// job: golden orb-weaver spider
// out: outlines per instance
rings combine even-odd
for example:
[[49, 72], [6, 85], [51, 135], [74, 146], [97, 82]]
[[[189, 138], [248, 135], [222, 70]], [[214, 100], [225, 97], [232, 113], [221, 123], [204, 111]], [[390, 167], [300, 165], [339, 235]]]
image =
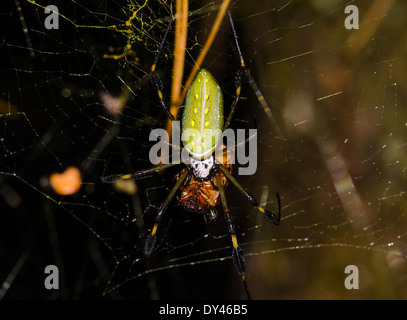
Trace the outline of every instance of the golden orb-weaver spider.
[[[280, 221], [281, 211], [280, 199], [277, 192], [278, 210], [277, 216], [272, 212], [267, 210], [260, 206], [253, 196], [248, 193], [232, 175], [227, 152], [223, 152], [222, 156], [214, 158], [215, 150], [222, 147], [221, 136], [214, 139], [204, 139], [203, 130], [210, 128], [225, 130], [229, 125], [240, 99], [241, 86], [247, 69], [239, 47], [237, 36], [231, 15], [228, 10], [229, 18], [236, 46], [240, 59], [240, 68], [236, 76], [236, 91], [229, 115], [225, 123], [223, 119], [223, 96], [220, 88], [216, 81], [209, 71], [205, 69], [201, 69], [193, 81], [187, 94], [182, 119], [182, 131], [186, 130], [192, 127], [200, 132], [199, 148], [192, 142], [184, 145], [189, 155], [189, 160], [176, 176], [176, 182], [165, 200], [158, 209], [154, 224], [145, 241], [144, 254], [148, 256], [152, 254], [156, 244], [157, 232], [161, 218], [178, 190], [182, 192], [178, 200], [187, 211], [205, 214], [206, 221], [216, 219], [216, 208], [220, 200], [222, 204], [232, 242], [232, 257], [234, 265], [242, 280], [247, 296], [251, 299], [246, 282], [246, 274], [245, 261], [242, 250], [239, 246], [236, 235], [235, 228], [224, 191], [227, 181], [231, 182], [269, 222], [278, 225]], [[163, 98], [161, 81], [155, 70], [161, 52], [171, 25], [170, 22], [163, 38], [151, 69], [151, 81], [157, 91], [160, 104], [171, 120], [175, 121]], [[101, 179], [105, 183], [111, 183], [120, 179], [136, 179], [149, 174], [162, 171], [180, 163], [176, 162], [138, 171], [132, 174], [117, 175], [117, 174], [106, 176]]]

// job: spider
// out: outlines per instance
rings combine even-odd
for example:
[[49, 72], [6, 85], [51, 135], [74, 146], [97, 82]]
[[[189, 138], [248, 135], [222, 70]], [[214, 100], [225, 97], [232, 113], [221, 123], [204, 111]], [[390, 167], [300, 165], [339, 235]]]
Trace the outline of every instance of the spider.
[[[278, 210], [278, 215], [261, 207], [253, 196], [249, 194], [231, 174], [232, 165], [228, 162], [229, 154], [225, 151], [220, 154], [214, 152], [224, 148], [220, 137], [209, 139], [202, 137], [203, 131], [208, 128], [225, 130], [229, 125], [240, 99], [241, 86], [247, 69], [239, 47], [236, 33], [231, 15], [228, 10], [228, 14], [235, 43], [240, 59], [240, 67], [236, 76], [236, 91], [227, 120], [224, 123], [223, 112], [223, 97], [221, 89], [212, 74], [207, 69], [201, 69], [196, 76], [187, 92], [182, 119], [182, 131], [193, 128], [201, 133], [199, 138], [201, 143], [184, 143], [184, 147], [188, 151], [189, 157], [185, 164], [185, 168], [181, 169], [176, 176], [176, 182], [157, 212], [153, 226], [146, 236], [144, 247], [144, 254], [149, 257], [154, 250], [157, 239], [157, 231], [161, 218], [177, 192], [181, 191], [178, 201], [187, 211], [204, 214], [206, 222], [215, 220], [217, 216], [216, 208], [221, 201], [232, 243], [232, 257], [233, 263], [243, 283], [247, 297], [251, 299], [246, 280], [246, 270], [243, 252], [238, 243], [235, 228], [225, 194], [225, 186], [229, 180], [268, 221], [276, 225], [280, 224], [281, 208], [280, 198], [277, 192]], [[155, 70], [162, 49], [170, 27], [170, 22], [163, 38], [151, 69], [151, 82], [157, 91], [160, 105], [172, 121], [176, 120], [169, 111], [163, 96], [161, 80]], [[102, 183], [112, 183], [119, 179], [136, 179], [152, 173], [160, 172], [180, 163], [162, 164], [158, 166], [138, 171], [131, 174], [116, 174], [102, 177]]]

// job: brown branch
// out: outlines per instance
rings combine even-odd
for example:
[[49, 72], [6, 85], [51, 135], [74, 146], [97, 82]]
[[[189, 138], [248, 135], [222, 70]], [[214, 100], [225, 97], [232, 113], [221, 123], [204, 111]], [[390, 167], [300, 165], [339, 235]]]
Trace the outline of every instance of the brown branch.
[[188, 0], [176, 0], [176, 11], [175, 34], [174, 54], [173, 71], [172, 88], [171, 95], [170, 112], [176, 116], [176, 109], [179, 105], [179, 100], [184, 69], [185, 54], [186, 48], [187, 37], [188, 21]]
[[210, 33], [206, 42], [203, 49], [198, 57], [194, 66], [185, 84], [184, 88], [180, 97], [181, 103], [185, 98], [188, 89], [194, 78], [202, 63], [214, 40], [219, 29], [221, 23], [230, 3], [230, 0], [223, 0], [219, 11], [212, 27]]

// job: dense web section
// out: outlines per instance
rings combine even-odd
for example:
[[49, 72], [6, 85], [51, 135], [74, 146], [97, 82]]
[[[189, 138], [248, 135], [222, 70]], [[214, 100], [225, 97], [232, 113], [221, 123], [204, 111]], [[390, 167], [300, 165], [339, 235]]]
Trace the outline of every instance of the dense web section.
[[[158, 208], [175, 182], [176, 168], [121, 185], [102, 184], [100, 178], [108, 174], [128, 173], [151, 167], [148, 156], [154, 142], [148, 140], [151, 130], [168, 126], [166, 114], [159, 106], [156, 89], [150, 84], [150, 67], [175, 8], [175, 2], [150, 0], [56, 1], [7, 0], [8, 10], [1, 13], [0, 106], [0, 261], [0, 298], [21, 298], [68, 299], [245, 298], [245, 293], [232, 263], [230, 237], [220, 208], [217, 221], [206, 224], [203, 215], [185, 212], [174, 199], [160, 224], [156, 252], [148, 259], [143, 256], [143, 243]], [[407, 71], [407, 7], [405, 1], [289, 1], [241, 1], [230, 3], [240, 45], [251, 76], [243, 83], [241, 100], [231, 128], [255, 128], [258, 132], [258, 168], [254, 176], [235, 176], [264, 207], [275, 212], [277, 208], [275, 193], [280, 193], [283, 217], [279, 226], [268, 223], [230, 183], [226, 191], [239, 242], [246, 257], [248, 286], [253, 297], [264, 299], [301, 298], [407, 298], [406, 239], [407, 235], [406, 202], [407, 134], [406, 87]], [[203, 65], [212, 72], [223, 90], [227, 113], [234, 98], [236, 73], [240, 66], [229, 22], [225, 18]], [[220, 6], [220, 1], [190, 1], [185, 72], [186, 78], [204, 44]], [[174, 30], [172, 26], [156, 69], [162, 78], [164, 98], [169, 102], [174, 51]], [[77, 167], [83, 180], [78, 191], [70, 195], [61, 195], [52, 185], [52, 175], [64, 173], [70, 167]], [[46, 265], [57, 265], [59, 272], [59, 290], [47, 290], [44, 286]], [[359, 290], [348, 290], [344, 285], [347, 265], [356, 265], [359, 271]], [[359, 8], [359, 29], [345, 29], [345, 7], [350, 4]], [[47, 30], [44, 23], [49, 14], [43, 11], [49, 4], [58, 7], [59, 28]]]

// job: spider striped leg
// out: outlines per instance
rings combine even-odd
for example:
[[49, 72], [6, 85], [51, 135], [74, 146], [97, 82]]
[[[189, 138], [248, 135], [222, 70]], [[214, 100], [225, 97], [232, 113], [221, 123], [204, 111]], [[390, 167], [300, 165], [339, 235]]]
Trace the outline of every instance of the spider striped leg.
[[188, 174], [188, 170], [184, 170], [180, 176], [179, 179], [173, 187], [165, 200], [161, 205], [158, 210], [153, 227], [150, 233], [148, 233], [145, 242], [144, 251], [144, 255], [150, 256], [155, 247], [156, 241], [156, 234], [158, 227], [160, 221], [163, 213], [164, 213], [171, 201], [174, 196], [184, 181]]
[[242, 250], [238, 244], [234, 225], [227, 202], [221, 177], [219, 173], [216, 173], [215, 177], [219, 191], [224, 213], [227, 220], [228, 226], [228, 230], [231, 236], [232, 244], [233, 248], [232, 251], [232, 255], [233, 261], [235, 268], [239, 274], [243, 283], [245, 290], [249, 300], [252, 300], [247, 286], [246, 279], [246, 272], [245, 261]]
[[246, 67], [240, 48], [238, 41], [238, 38], [235, 29], [230, 11], [228, 10], [228, 14], [236, 46], [239, 55], [240, 61], [240, 68], [238, 72], [237, 70], [235, 82], [236, 82], [236, 87], [235, 100], [233, 101], [229, 115], [223, 129], [224, 131], [229, 126], [236, 109], [239, 101], [240, 99], [241, 87], [246, 71]]
[[106, 176], [101, 178], [102, 183], [113, 183], [118, 180], [137, 179], [149, 174], [153, 173], [157, 173], [162, 171], [168, 168], [176, 165], [180, 163], [170, 163], [168, 164], [162, 164], [162, 165], [138, 171], [131, 174], [115, 174]]
[[278, 210], [278, 216], [277, 216], [272, 212], [267, 210], [260, 206], [253, 196], [249, 194], [222, 164], [218, 164], [218, 166], [225, 175], [235, 186], [250, 202], [268, 221], [276, 225], [280, 224], [281, 210], [281, 204], [279, 195], [277, 192]]
[[162, 82], [160, 77], [156, 71], [156, 66], [157, 64], [162, 50], [166, 39], [170, 29], [172, 23], [172, 19], [169, 23], [157, 53], [153, 64], [150, 71], [151, 79], [152, 84], [154, 85], [157, 91], [161, 107], [166, 113], [169, 118], [173, 121], [175, 120], [174, 116], [170, 113], [169, 109], [166, 103], [165, 103], [162, 91]]

